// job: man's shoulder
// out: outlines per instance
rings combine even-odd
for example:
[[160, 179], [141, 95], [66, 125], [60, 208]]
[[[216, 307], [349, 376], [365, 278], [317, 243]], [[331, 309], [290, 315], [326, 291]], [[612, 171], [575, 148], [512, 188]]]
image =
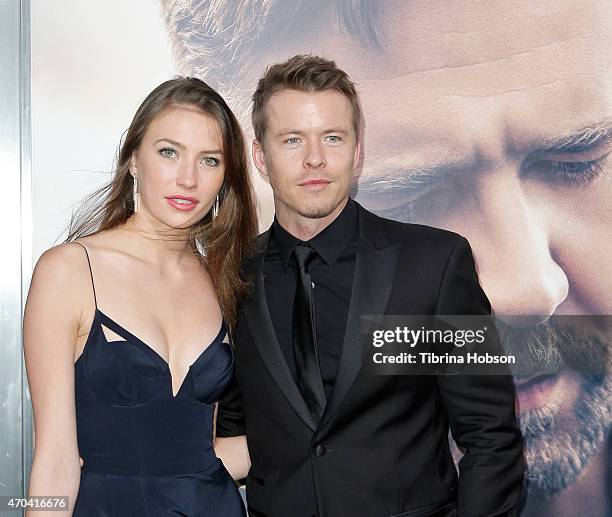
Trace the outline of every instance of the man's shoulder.
[[251, 269], [257, 264], [265, 253], [271, 230], [270, 228], [256, 237], [254, 244], [245, 258], [242, 267], [243, 273], [248, 274]]
[[271, 227], [257, 236], [256, 241], [255, 248], [260, 251], [267, 243], [272, 229]]

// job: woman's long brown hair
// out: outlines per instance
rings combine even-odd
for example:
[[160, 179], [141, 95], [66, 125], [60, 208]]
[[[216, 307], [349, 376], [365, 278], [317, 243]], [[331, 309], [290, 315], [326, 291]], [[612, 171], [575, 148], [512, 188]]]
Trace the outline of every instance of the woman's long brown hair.
[[219, 195], [219, 207], [217, 216], [213, 219], [212, 210], [190, 228], [189, 245], [209, 272], [225, 319], [234, 335], [238, 303], [247, 292], [248, 284], [241, 274], [241, 268], [244, 260], [250, 252], [257, 234], [257, 223], [253, 192], [250, 181], [244, 136], [236, 118], [221, 96], [204, 82], [196, 78], [178, 77], [160, 84], [148, 95], [136, 112], [119, 150], [114, 173], [110, 183], [91, 194], [80, 206], [71, 220], [65, 243], [121, 225], [134, 213], [133, 198], [133, 179], [129, 171], [131, 157], [141, 144], [143, 137], [152, 121], [164, 110], [171, 107], [183, 107], [200, 110], [217, 121], [222, 137], [225, 176]]

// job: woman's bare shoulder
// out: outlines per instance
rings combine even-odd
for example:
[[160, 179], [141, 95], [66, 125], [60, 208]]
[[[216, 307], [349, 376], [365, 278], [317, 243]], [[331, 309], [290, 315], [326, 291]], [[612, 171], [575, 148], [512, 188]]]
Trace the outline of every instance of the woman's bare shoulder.
[[31, 330], [37, 328], [43, 321], [47, 327], [55, 320], [62, 320], [73, 325], [78, 326], [88, 296], [87, 289], [91, 290], [87, 261], [83, 248], [75, 243], [65, 243], [53, 247], [45, 251], [39, 258], [34, 268], [25, 308], [24, 321], [25, 330]]
[[35, 273], [40, 272], [51, 273], [55, 275], [60, 275], [70, 273], [80, 268], [81, 263], [86, 263], [84, 247], [76, 242], [61, 243], [48, 249], [39, 257], [35, 267]]
[[45, 251], [38, 259], [33, 271], [31, 287], [38, 288], [43, 287], [49, 289], [57, 295], [74, 295], [85, 289], [82, 279], [89, 278], [89, 267], [84, 248], [75, 242], [71, 242], [54, 246]]
[[91, 252], [98, 253], [102, 250], [115, 248], [116, 234], [112, 229], [105, 231], [79, 238], [72, 242], [64, 243], [51, 247], [40, 256], [35, 266], [33, 278], [44, 277], [49, 280], [55, 279], [55, 283], [61, 283], [71, 279], [82, 278], [84, 274], [89, 278], [89, 270], [88, 259]]

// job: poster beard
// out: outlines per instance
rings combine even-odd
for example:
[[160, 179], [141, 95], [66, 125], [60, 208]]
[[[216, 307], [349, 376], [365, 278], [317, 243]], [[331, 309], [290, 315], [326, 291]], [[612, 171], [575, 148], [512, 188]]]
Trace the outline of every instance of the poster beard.
[[579, 393], [573, 406], [565, 411], [556, 402], [546, 403], [539, 407], [519, 411], [519, 420], [524, 439], [524, 452], [527, 464], [526, 484], [529, 491], [548, 496], [556, 495], [574, 483], [603, 445], [609, 434], [612, 420], [612, 371], [609, 344], [604, 333], [577, 332], [575, 327], [580, 325], [580, 316], [573, 317], [560, 316], [551, 318], [535, 328], [517, 328], [501, 324], [499, 329], [505, 353], [516, 356], [517, 362], [515, 369], [524, 383], [518, 388], [534, 383], [553, 383], [568, 370], [578, 373], [580, 377]]

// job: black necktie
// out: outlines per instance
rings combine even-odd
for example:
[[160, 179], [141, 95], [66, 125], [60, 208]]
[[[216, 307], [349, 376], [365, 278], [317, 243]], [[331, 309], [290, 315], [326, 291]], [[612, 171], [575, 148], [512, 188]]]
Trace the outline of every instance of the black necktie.
[[297, 282], [293, 314], [293, 342], [297, 373], [297, 382], [306, 403], [315, 421], [319, 422], [326, 404], [326, 398], [319, 366], [317, 345], [313, 290], [311, 277], [307, 270], [308, 265], [317, 253], [313, 248], [299, 244], [294, 247], [293, 253], [298, 267]]

